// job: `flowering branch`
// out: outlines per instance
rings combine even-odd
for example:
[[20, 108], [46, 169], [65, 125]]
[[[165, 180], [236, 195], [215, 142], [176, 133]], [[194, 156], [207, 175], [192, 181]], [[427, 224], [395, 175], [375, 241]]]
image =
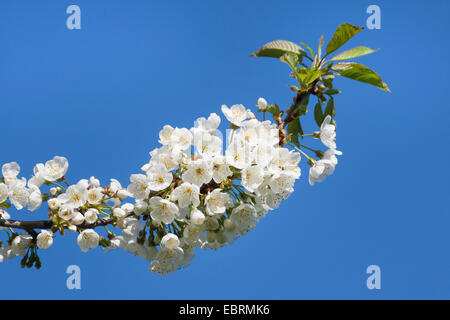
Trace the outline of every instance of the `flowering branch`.
[[[63, 236], [67, 231], [77, 234], [77, 242], [83, 253], [100, 246], [106, 251], [120, 248], [150, 261], [150, 272], [165, 275], [189, 265], [196, 248], [216, 250], [234, 242], [238, 238], [247, 234], [266, 214], [275, 209], [292, 194], [296, 180], [301, 177], [300, 162], [302, 156], [308, 160], [310, 185], [320, 182], [333, 173], [338, 162], [337, 156], [342, 155], [335, 143], [336, 134], [334, 98], [340, 91], [333, 88], [334, 75], [339, 75], [388, 89], [376, 73], [364, 66], [353, 63], [333, 63], [374, 52], [367, 47], [358, 47], [339, 54], [326, 61], [326, 57], [363, 29], [349, 24], [340, 25], [326, 47], [326, 53], [322, 56], [323, 36], [316, 53], [303, 43], [311, 57], [301, 47], [291, 42], [278, 40], [265, 45], [252, 55], [277, 58], [291, 67], [291, 76], [298, 81], [298, 86], [289, 86], [296, 94], [292, 105], [284, 112], [275, 104], [270, 104], [263, 98], [258, 99], [257, 107], [263, 114], [262, 120], [242, 105], [222, 106], [222, 112], [230, 124], [231, 133], [223, 140], [218, 130], [222, 119], [214, 112], [208, 118], [200, 117], [193, 128], [174, 128], [167, 124], [159, 133], [160, 147], [150, 152], [150, 160], [140, 168], [144, 173], [130, 175], [130, 185], [123, 187], [116, 179], [111, 179], [109, 185], [102, 187], [99, 180], [94, 177], [69, 184], [66, 179], [69, 164], [66, 158], [57, 156], [45, 163], [37, 163], [30, 179], [18, 178], [20, 167], [15, 161], [2, 165], [3, 178], [0, 182], [0, 227], [6, 234], [6, 243], [0, 242], [0, 261], [22, 256], [21, 267], [41, 267], [38, 249], [50, 249], [57, 234]], [[27, 221], [11, 220], [8, 211], [12, 206], [19, 211], [27, 207], [31, 212], [39, 209], [46, 202], [49, 220]], [[309, 99], [313, 94], [318, 100], [314, 108], [314, 118], [320, 130], [304, 134], [299, 117], [307, 116]], [[327, 150], [323, 151], [298, 142], [305, 137], [319, 140]], [[95, 229], [103, 226], [106, 232], [102, 237]], [[272, 114], [275, 123], [265, 119], [266, 112]], [[312, 62], [310, 68], [303, 62], [303, 57]], [[111, 226], [121, 235], [117, 235], [107, 228]], [[21, 234], [13, 230], [25, 230]]]

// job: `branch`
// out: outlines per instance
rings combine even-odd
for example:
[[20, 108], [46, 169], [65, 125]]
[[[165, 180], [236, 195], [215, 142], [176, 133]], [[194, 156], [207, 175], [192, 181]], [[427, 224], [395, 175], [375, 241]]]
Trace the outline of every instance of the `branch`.
[[282, 119], [283, 113], [282, 110], [280, 114], [275, 120], [278, 125], [279, 131], [279, 140], [280, 138], [279, 146], [284, 146], [286, 139], [286, 133], [284, 129], [289, 123], [297, 118], [298, 107], [300, 106], [304, 99], [305, 99], [311, 94], [318, 94], [318, 88], [316, 88], [316, 85], [319, 80], [318, 78], [311, 83], [311, 87], [306, 91], [298, 92], [291, 106], [286, 110], [287, 114], [284, 120]]
[[304, 99], [308, 97], [311, 94], [315, 94], [319, 91], [316, 87], [316, 85], [319, 80], [320, 79], [317, 79], [311, 83], [311, 88], [306, 91], [302, 92], [298, 92], [297, 96], [296, 96], [294, 101], [290, 107], [286, 110], [287, 114], [283, 122], [282, 120], [280, 124], [280, 129], [284, 129], [287, 125], [290, 122], [297, 118], [296, 115], [297, 109]]
[[[33, 229], [51, 229], [54, 223], [50, 220], [27, 221], [15, 220], [10, 220], [0, 219], [0, 227], [7, 227], [17, 229], [22, 229], [26, 231], [35, 238], [38, 234]], [[93, 228], [101, 226], [105, 226], [113, 223], [114, 219], [111, 217], [99, 218], [95, 223], [89, 224], [85, 222], [76, 227], [86, 229], [84, 228], [89, 228], [93, 229]], [[126, 217], [130, 217], [130, 216], [134, 215], [134, 211], [126, 215]]]

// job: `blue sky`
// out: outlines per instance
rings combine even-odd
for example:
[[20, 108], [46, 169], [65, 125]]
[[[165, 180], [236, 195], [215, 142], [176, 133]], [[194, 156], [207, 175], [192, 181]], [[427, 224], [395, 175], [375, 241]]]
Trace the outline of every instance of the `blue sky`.
[[[189, 268], [166, 277], [150, 274], [146, 261], [121, 251], [105, 254], [99, 249], [84, 254], [77, 248], [75, 235], [57, 238], [52, 250], [40, 251], [44, 266], [40, 271], [20, 269], [18, 259], [0, 265], [2, 276], [0, 298], [115, 299], [425, 299], [450, 298], [450, 211], [445, 200], [448, 196], [449, 118], [448, 97], [449, 3], [445, 1], [361, 1], [169, 1], [42, 1], [5, 0], [0, 3], [0, 93], [2, 140], [0, 162], [18, 161], [28, 177], [35, 163], [45, 161], [56, 155], [66, 156], [71, 164], [67, 178], [72, 182], [94, 175], [106, 183], [112, 176], [126, 185], [130, 174], [139, 172], [140, 166], [148, 161], [148, 152], [157, 146], [157, 134], [164, 124], [191, 127], [196, 118], [220, 111], [221, 104], [241, 103], [251, 108], [261, 96], [286, 108], [293, 96], [286, 86], [290, 81], [287, 67], [273, 59], [255, 59], [247, 56], [266, 42], [277, 39], [306, 42], [315, 48], [322, 32], [327, 42], [338, 24], [346, 22], [365, 26], [367, 6], [374, 3], [381, 7], [381, 30], [362, 30], [344, 49], [363, 44], [381, 51], [358, 60], [377, 71], [392, 90], [391, 95], [371, 86], [344, 79], [335, 80], [335, 86], [344, 92], [336, 98], [337, 144], [344, 153], [334, 175], [311, 188], [307, 182], [307, 164], [302, 162], [303, 176], [297, 183], [295, 193], [276, 210], [262, 220], [254, 231], [231, 246], [216, 252], [199, 251]], [[66, 289], [66, 267], [72, 264], [80, 265], [82, 272], [82, 290]], [[81, 7], [82, 30], [66, 29], [66, 7], [75, 3]], [[381, 267], [381, 290], [367, 290], [365, 269], [373, 263]], [[11, 212], [18, 219], [43, 219], [47, 213]], [[312, 114], [304, 131], [314, 130]]]

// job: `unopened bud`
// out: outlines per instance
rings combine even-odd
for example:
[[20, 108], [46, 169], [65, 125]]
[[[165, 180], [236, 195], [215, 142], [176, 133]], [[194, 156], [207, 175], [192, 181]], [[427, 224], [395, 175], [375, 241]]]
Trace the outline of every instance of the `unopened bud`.
[[122, 189], [117, 192], [117, 196], [121, 199], [127, 198], [129, 196], [129, 192], [125, 189]]
[[263, 98], [261, 97], [258, 99], [257, 106], [259, 109], [259, 110], [264, 111], [266, 110], [268, 105], [266, 100]]
[[51, 188], [50, 189], [50, 193], [53, 197], [57, 195], [57, 188], [53, 187]]
[[114, 209], [113, 210], [113, 215], [116, 217], [120, 219], [125, 217], [126, 216], [126, 212], [121, 208], [116, 208]]

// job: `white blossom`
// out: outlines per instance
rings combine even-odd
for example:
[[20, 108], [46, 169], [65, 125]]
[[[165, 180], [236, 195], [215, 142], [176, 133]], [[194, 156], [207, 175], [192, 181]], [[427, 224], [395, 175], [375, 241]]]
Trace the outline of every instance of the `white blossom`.
[[168, 171], [164, 165], [159, 164], [154, 166], [148, 171], [147, 172], [147, 176], [148, 186], [151, 190], [155, 191], [159, 191], [164, 189], [168, 187], [172, 183], [173, 177], [172, 173]]
[[330, 124], [332, 119], [330, 115], [327, 115], [321, 125], [320, 130], [320, 139], [325, 146], [329, 148], [334, 149], [336, 148], [335, 137], [336, 139], [336, 134], [335, 130], [336, 128], [334, 124]]
[[0, 183], [0, 203], [5, 202], [7, 200], [8, 196], [8, 186], [6, 184], [2, 183]]
[[213, 175], [212, 164], [208, 161], [204, 159], [198, 159], [193, 161], [192, 161], [187, 165], [187, 169], [185, 173], [183, 173], [182, 177], [184, 181], [194, 184], [200, 187], [202, 184], [207, 183], [211, 181]]
[[84, 215], [86, 223], [91, 224], [95, 223], [97, 221], [99, 212], [97, 209], [91, 208], [84, 213]]
[[211, 113], [207, 120], [205, 117], [198, 118], [196, 122], [198, 126], [199, 129], [209, 133], [210, 134], [215, 135], [215, 133], [220, 124], [221, 120], [219, 116], [215, 113]]
[[199, 186], [186, 182], [174, 189], [171, 195], [171, 201], [178, 201], [179, 208], [184, 208], [191, 204], [196, 208], [200, 203], [199, 197], [200, 191]]
[[103, 188], [97, 187], [93, 187], [87, 191], [87, 201], [88, 203], [93, 205], [98, 204], [101, 202], [104, 196], [103, 192]]
[[195, 224], [198, 225], [202, 225], [205, 220], [205, 216], [201, 211], [196, 208], [194, 208], [190, 213], [190, 221]]
[[17, 175], [18, 175], [20, 171], [20, 167], [17, 162], [9, 162], [11, 163], [7, 163], [2, 166], [2, 173], [6, 184], [9, 184], [13, 182], [17, 179]]
[[70, 216], [70, 221], [73, 225], [77, 226], [82, 224], [85, 220], [85, 216], [81, 213], [77, 211], [72, 211], [72, 214]]
[[226, 209], [230, 207], [234, 204], [230, 196], [226, 193], [222, 192], [222, 190], [220, 189], [215, 189], [207, 195], [205, 199], [206, 209], [207, 213], [212, 215], [216, 214], [220, 214], [224, 213]]
[[225, 157], [222, 155], [216, 155], [212, 160], [213, 179], [216, 183], [220, 183], [227, 178], [231, 176], [232, 176], [233, 172], [230, 170], [229, 166], [226, 161]]
[[142, 174], [132, 174], [130, 177], [130, 182], [133, 183], [129, 185], [127, 190], [132, 194], [135, 199], [140, 200], [148, 198], [150, 191], [149, 184], [148, 186], [147, 176]]
[[96, 248], [98, 246], [99, 242], [99, 235], [92, 229], [86, 229], [79, 234], [77, 238], [77, 242], [80, 248], [83, 252], [87, 252], [90, 249]]
[[241, 126], [242, 122], [247, 119], [248, 115], [246, 108], [242, 105], [234, 105], [229, 108], [225, 105], [222, 105], [221, 109], [227, 119], [233, 124], [237, 126]]
[[312, 187], [313, 186], [315, 182], [322, 182], [325, 178], [328, 175], [333, 173], [334, 171], [334, 165], [332, 161], [330, 160], [325, 159], [321, 159], [321, 160], [316, 161], [310, 169], [309, 172], [309, 183]]
[[180, 246], [180, 241], [178, 237], [175, 234], [169, 233], [165, 235], [164, 235], [162, 239], [161, 240], [161, 245], [169, 249], [174, 249]]
[[60, 200], [63, 204], [72, 208], [78, 208], [82, 206], [87, 202], [88, 196], [87, 188], [88, 182], [82, 179], [76, 185], [72, 185], [67, 188], [66, 192], [58, 196], [58, 200]]
[[72, 219], [74, 211], [73, 208], [66, 205], [64, 205], [59, 209], [58, 216], [64, 220], [68, 221]]
[[48, 181], [54, 181], [59, 179], [63, 177], [66, 173], [69, 165], [67, 160], [65, 157], [55, 156], [53, 159], [46, 162], [44, 168], [43, 172], [39, 172], [41, 173], [43, 178]]
[[12, 252], [16, 255], [25, 255], [26, 249], [28, 249], [29, 248], [31, 244], [33, 239], [32, 236], [27, 233], [25, 233], [15, 237], [12, 242], [11, 245]]
[[122, 208], [114, 208], [113, 211], [113, 215], [116, 217], [120, 219], [124, 218], [127, 214]]
[[42, 230], [37, 236], [36, 241], [37, 239], [37, 244], [38, 248], [43, 249], [47, 249], [51, 247], [53, 243], [53, 233], [50, 231], [46, 230]]
[[174, 130], [174, 128], [169, 125], [165, 125], [161, 131], [159, 133], [159, 143], [163, 144], [161, 145], [166, 145], [170, 144], [171, 140], [171, 136]]
[[170, 144], [175, 148], [179, 150], [184, 150], [188, 149], [191, 145], [193, 137], [191, 132], [188, 129], [184, 128], [175, 128], [172, 133], [170, 137]]
[[15, 206], [17, 210], [20, 210], [24, 208], [28, 203], [30, 194], [29, 190], [25, 187], [26, 185], [26, 181], [24, 178], [20, 180], [18, 178], [9, 185], [9, 189], [8, 196], [11, 203]]
[[0, 219], [4, 219], [6, 220], [10, 219], [10, 215], [2, 208], [0, 208]]
[[155, 196], [150, 199], [149, 203], [151, 210], [150, 214], [153, 219], [158, 222], [162, 222], [168, 224], [172, 222], [178, 213], [178, 208], [175, 204], [168, 200], [162, 199], [161, 197]]
[[56, 198], [52, 198], [47, 201], [48, 206], [50, 209], [51, 210], [56, 210], [61, 205], [60, 201]]
[[242, 176], [242, 186], [244, 186], [248, 191], [253, 192], [260, 186], [264, 179], [264, 174], [263, 167], [259, 165], [254, 165], [256, 166], [249, 166], [243, 169], [241, 174]]
[[30, 195], [29, 196], [28, 208], [30, 211], [34, 211], [40, 208], [40, 207], [42, 203], [42, 195], [40, 189], [34, 185], [31, 185], [29, 191]]

